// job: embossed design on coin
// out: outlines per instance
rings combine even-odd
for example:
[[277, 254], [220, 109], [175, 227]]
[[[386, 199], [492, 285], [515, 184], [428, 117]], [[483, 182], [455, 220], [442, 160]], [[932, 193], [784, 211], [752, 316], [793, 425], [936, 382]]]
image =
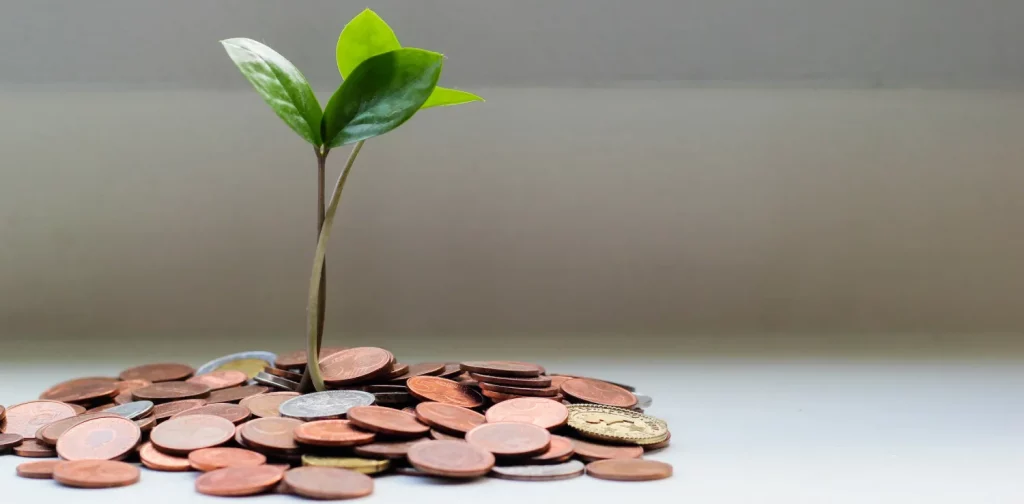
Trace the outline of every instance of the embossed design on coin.
[[494, 455], [487, 451], [464, 441], [440, 440], [419, 442], [410, 448], [407, 455], [410, 463], [419, 470], [432, 475], [456, 478], [471, 478], [485, 475], [494, 467], [495, 461]]
[[249, 409], [242, 406], [228, 403], [216, 403], [197, 407], [178, 413], [170, 418], [172, 419], [190, 415], [214, 415], [228, 420], [235, 424], [239, 424], [249, 418], [250, 414]]
[[483, 403], [483, 398], [475, 391], [466, 386], [460, 384], [448, 379], [430, 376], [411, 377], [407, 382], [410, 394], [423, 401], [435, 401], [470, 408], [480, 407]]
[[24, 463], [17, 466], [16, 473], [19, 477], [34, 479], [51, 479], [53, 476], [53, 472], [56, 465], [63, 462], [59, 460], [46, 460]]
[[140, 478], [140, 472], [138, 468], [130, 464], [122, 462], [106, 460], [80, 460], [63, 462], [54, 467], [53, 477], [56, 481], [67, 486], [82, 488], [108, 488], [126, 486], [138, 482]]
[[573, 446], [576, 456], [585, 461], [590, 462], [592, 461], [616, 458], [638, 458], [642, 456], [644, 452], [642, 447], [635, 445], [608, 445], [580, 440], [572, 438], [571, 442]]
[[592, 462], [586, 466], [587, 474], [596, 478], [619, 481], [649, 481], [669, 478], [673, 472], [672, 466], [665, 463], [651, 460], [633, 459], [609, 459]]
[[188, 383], [195, 383], [207, 386], [211, 391], [234, 387], [243, 385], [249, 378], [245, 372], [237, 370], [216, 370], [192, 377], [185, 381]]
[[552, 400], [536, 398], [513, 398], [494, 405], [486, 411], [486, 418], [488, 422], [512, 422], [531, 423], [549, 430], [553, 430], [565, 425], [568, 419], [569, 411], [563, 404]]
[[137, 400], [147, 400], [155, 402], [166, 402], [176, 400], [199, 398], [207, 397], [210, 392], [209, 388], [205, 385], [192, 383], [168, 381], [169, 382], [158, 382], [147, 387], [143, 387], [132, 391], [133, 398]]
[[374, 487], [373, 480], [368, 476], [354, 471], [331, 467], [301, 467], [287, 471], [284, 476], [284, 481], [294, 493], [308, 498], [333, 500], [363, 497], [371, 494]]
[[350, 390], [331, 390], [302, 395], [288, 400], [280, 404], [279, 409], [282, 416], [307, 420], [329, 419], [338, 418], [346, 414], [348, 410], [354, 407], [372, 405], [375, 400], [374, 395], [366, 392]]
[[596, 380], [584, 378], [578, 378], [566, 381], [560, 385], [561, 390], [566, 396], [579, 401], [623, 408], [630, 408], [636, 405], [638, 399], [631, 392], [619, 386]]
[[321, 420], [303, 424], [296, 427], [294, 431], [295, 440], [301, 443], [311, 445], [336, 447], [355, 446], [373, 442], [376, 436], [373, 432], [369, 432], [356, 428], [348, 420]]
[[206, 399], [208, 403], [236, 403], [243, 399], [248, 397], [265, 393], [270, 389], [268, 387], [259, 385], [251, 385], [249, 386], [237, 387], [219, 390], [211, 392]]
[[104, 410], [105, 413], [115, 414], [133, 420], [149, 414], [155, 406], [153, 402], [149, 401], [137, 401], [119, 405]]
[[346, 385], [379, 377], [388, 373], [394, 361], [394, 356], [386, 350], [375, 347], [359, 347], [344, 350], [322, 358], [320, 362], [324, 382], [334, 385]]
[[158, 363], [139, 366], [122, 371], [119, 378], [124, 381], [136, 379], [147, 380], [154, 383], [179, 380], [183, 380], [189, 377], [194, 373], [194, 369], [190, 366], [176, 363]]
[[162, 471], [189, 471], [192, 467], [187, 458], [174, 456], [165, 454], [155, 449], [151, 442], [145, 442], [139, 450], [139, 456], [140, 460], [145, 467], [155, 470]]
[[154, 428], [150, 435], [150, 440], [156, 448], [165, 453], [176, 455], [183, 455], [195, 450], [216, 446], [224, 443], [232, 438], [235, 432], [235, 427], [233, 423], [221, 417], [210, 415], [191, 415], [171, 419], [164, 422]]
[[360, 406], [349, 409], [347, 416], [352, 425], [370, 431], [392, 436], [413, 437], [421, 437], [429, 433], [429, 427], [419, 422], [415, 416], [399, 410], [377, 406]]
[[252, 415], [260, 418], [267, 417], [280, 417], [279, 408], [280, 404], [290, 399], [301, 395], [297, 392], [269, 392], [267, 393], [248, 397], [240, 401], [239, 405], [247, 408], [251, 411]]
[[122, 417], [103, 417], [90, 419], [72, 427], [59, 436], [56, 447], [58, 455], [65, 460], [80, 460], [91, 459], [114, 460], [123, 458], [133, 450], [141, 439], [141, 431], [133, 421]]
[[542, 454], [548, 450], [551, 442], [551, 435], [546, 429], [532, 424], [509, 422], [500, 422], [481, 425], [468, 432], [465, 439], [469, 443], [480, 447], [497, 456], [518, 456], [522, 457]]
[[492, 470], [492, 474], [498, 477], [505, 479], [525, 481], [547, 481], [569, 479], [583, 475], [586, 466], [581, 462], [573, 460], [573, 461], [550, 465], [529, 465], [507, 466], [495, 466]]
[[667, 424], [662, 420], [630, 410], [593, 404], [575, 404], [568, 407], [569, 411], [568, 425], [587, 437], [622, 443], [631, 443], [640, 445], [657, 443], [663, 441], [668, 434]]
[[205, 473], [195, 480], [195, 487], [198, 492], [206, 495], [219, 496], [241, 496], [254, 495], [266, 492], [275, 487], [283, 479], [284, 470], [278, 467], [266, 465], [255, 466], [227, 467]]
[[265, 464], [267, 459], [264, 455], [250, 450], [230, 447], [216, 447], [197, 450], [189, 453], [188, 460], [193, 469], [206, 472], [226, 467], [240, 467], [257, 466]]
[[33, 438], [38, 430], [45, 425], [59, 420], [76, 416], [75, 410], [69, 405], [61, 402], [45, 400], [37, 400], [10, 406], [7, 410], [5, 432], [20, 435], [25, 438]]
[[275, 361], [277, 357], [275, 353], [264, 351], [246, 351], [223, 356], [208, 362], [199, 367], [195, 373], [197, 376], [217, 370], [238, 370], [246, 373], [250, 379], [263, 367], [268, 366]]
[[463, 435], [470, 430], [486, 422], [484, 415], [463, 407], [439, 402], [424, 402], [417, 405], [415, 409], [417, 418], [426, 424], [433, 428], [448, 432], [453, 432]]

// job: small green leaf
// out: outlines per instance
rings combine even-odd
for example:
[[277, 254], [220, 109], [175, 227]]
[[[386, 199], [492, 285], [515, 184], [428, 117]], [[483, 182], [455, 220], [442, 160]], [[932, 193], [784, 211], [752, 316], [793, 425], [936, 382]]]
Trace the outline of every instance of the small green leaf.
[[447, 106], [456, 105], [478, 101], [484, 101], [481, 97], [472, 93], [450, 88], [445, 88], [438, 86], [434, 90], [422, 108], [428, 108], [440, 106]]
[[392, 51], [371, 57], [356, 67], [328, 102], [323, 115], [323, 137], [327, 145], [332, 148], [384, 134], [396, 128], [413, 116], [426, 101], [435, 88], [443, 66], [443, 55], [421, 49], [407, 48]]
[[229, 56], [266, 102], [287, 125], [304, 139], [315, 146], [322, 145], [320, 130], [322, 112], [319, 104], [307, 80], [291, 62], [269, 47], [254, 40], [242, 38], [234, 38], [221, 41]]
[[373, 56], [402, 48], [394, 32], [383, 19], [370, 9], [365, 9], [345, 26], [339, 37], [336, 48], [336, 58], [339, 71], [343, 78], [347, 77], [359, 64]]

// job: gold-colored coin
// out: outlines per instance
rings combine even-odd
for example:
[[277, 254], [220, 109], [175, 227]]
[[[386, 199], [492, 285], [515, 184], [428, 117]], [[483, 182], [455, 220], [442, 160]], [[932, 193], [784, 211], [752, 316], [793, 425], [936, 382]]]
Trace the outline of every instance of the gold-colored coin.
[[253, 378], [266, 367], [270, 366], [272, 364], [260, 359], [236, 359], [228, 362], [214, 369], [217, 370], [238, 370], [246, 373], [249, 379]]
[[328, 457], [309, 455], [302, 455], [302, 462], [303, 466], [334, 467], [343, 468], [352, 470], [366, 474], [375, 474], [387, 470], [390, 464], [390, 460], [380, 460], [351, 457]]
[[665, 440], [669, 434], [666, 422], [662, 420], [631, 410], [595, 404], [574, 404], [569, 406], [568, 425], [586, 437], [619, 443], [641, 445], [654, 444]]

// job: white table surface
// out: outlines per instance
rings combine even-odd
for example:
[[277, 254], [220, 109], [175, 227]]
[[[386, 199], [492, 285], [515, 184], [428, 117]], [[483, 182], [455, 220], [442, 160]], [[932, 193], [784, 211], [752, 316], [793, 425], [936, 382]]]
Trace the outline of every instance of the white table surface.
[[[664, 481], [640, 483], [609, 482], [586, 477], [556, 482], [520, 482], [486, 478], [465, 483], [398, 475], [378, 477], [373, 495], [358, 502], [453, 503], [638, 502], [642, 499], [686, 503], [979, 503], [988, 504], [1024, 502], [1024, 366], [1008, 361], [978, 360], [968, 361], [934, 360], [921, 362], [816, 360], [697, 360], [540, 362], [553, 371], [584, 374], [630, 383], [655, 399], [648, 413], [667, 420], [673, 433], [672, 446], [647, 457], [673, 464], [676, 475]], [[193, 490], [194, 473], [162, 473], [144, 469], [140, 484], [120, 489], [82, 490], [64, 488], [54, 482], [16, 478], [15, 466], [30, 459], [2, 455], [0, 459], [0, 503], [216, 502], [224, 499], [201, 496]], [[32, 399], [48, 385], [69, 377], [117, 373], [126, 363], [93, 361], [75, 366], [6, 361], [0, 367], [0, 402], [7, 405]], [[296, 496], [269, 495], [253, 498], [260, 503], [299, 502]]]

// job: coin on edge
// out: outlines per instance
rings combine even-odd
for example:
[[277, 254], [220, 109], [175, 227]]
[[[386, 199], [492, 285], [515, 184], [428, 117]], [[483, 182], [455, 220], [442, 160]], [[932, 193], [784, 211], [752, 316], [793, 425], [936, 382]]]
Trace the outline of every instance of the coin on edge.
[[672, 475], [673, 469], [671, 465], [658, 461], [638, 459], [609, 459], [589, 463], [586, 467], [587, 474], [596, 478], [619, 481], [650, 481], [668, 478]]
[[629, 443], [641, 445], [658, 443], [664, 440], [668, 434], [667, 424], [662, 420], [630, 410], [594, 404], [573, 404], [568, 407], [569, 411], [568, 425], [584, 436], [621, 443]]
[[374, 487], [374, 482], [370, 477], [355, 471], [331, 467], [318, 467], [309, 466], [291, 469], [284, 474], [284, 481], [292, 492], [303, 497], [323, 500], [346, 499], [363, 497], [372, 494]]
[[17, 466], [16, 473], [19, 477], [34, 479], [52, 479], [55, 466], [63, 462], [60, 460], [46, 460], [40, 461], [23, 463]]
[[281, 416], [306, 420], [313, 420], [339, 418], [347, 413], [352, 407], [373, 405], [375, 399], [374, 395], [366, 392], [350, 390], [330, 390], [302, 395], [288, 400], [280, 404], [279, 411]]
[[495, 465], [495, 456], [484, 449], [461, 440], [455, 441], [447, 440], [422, 441], [414, 445], [409, 450], [407, 456], [410, 463], [419, 470], [432, 475], [453, 478], [473, 478], [486, 475]]
[[545, 465], [528, 465], [496, 466], [492, 469], [491, 474], [500, 478], [523, 481], [548, 481], [568, 479], [583, 475], [586, 466], [580, 461], [572, 460], [564, 463]]
[[56, 451], [61, 458], [69, 461], [90, 459], [111, 460], [119, 460], [128, 455], [138, 444], [141, 438], [141, 430], [133, 421], [123, 417], [102, 417], [87, 420], [66, 430], [57, 440]]
[[198, 492], [206, 495], [219, 496], [243, 496], [254, 495], [266, 492], [276, 487], [283, 477], [284, 470], [278, 467], [265, 465], [255, 466], [227, 467], [205, 473], [195, 480], [195, 487]]
[[55, 467], [53, 477], [56, 481], [64, 485], [79, 488], [108, 488], [126, 486], [139, 482], [140, 472], [136, 466], [124, 462], [105, 460], [79, 460], [63, 462]]

